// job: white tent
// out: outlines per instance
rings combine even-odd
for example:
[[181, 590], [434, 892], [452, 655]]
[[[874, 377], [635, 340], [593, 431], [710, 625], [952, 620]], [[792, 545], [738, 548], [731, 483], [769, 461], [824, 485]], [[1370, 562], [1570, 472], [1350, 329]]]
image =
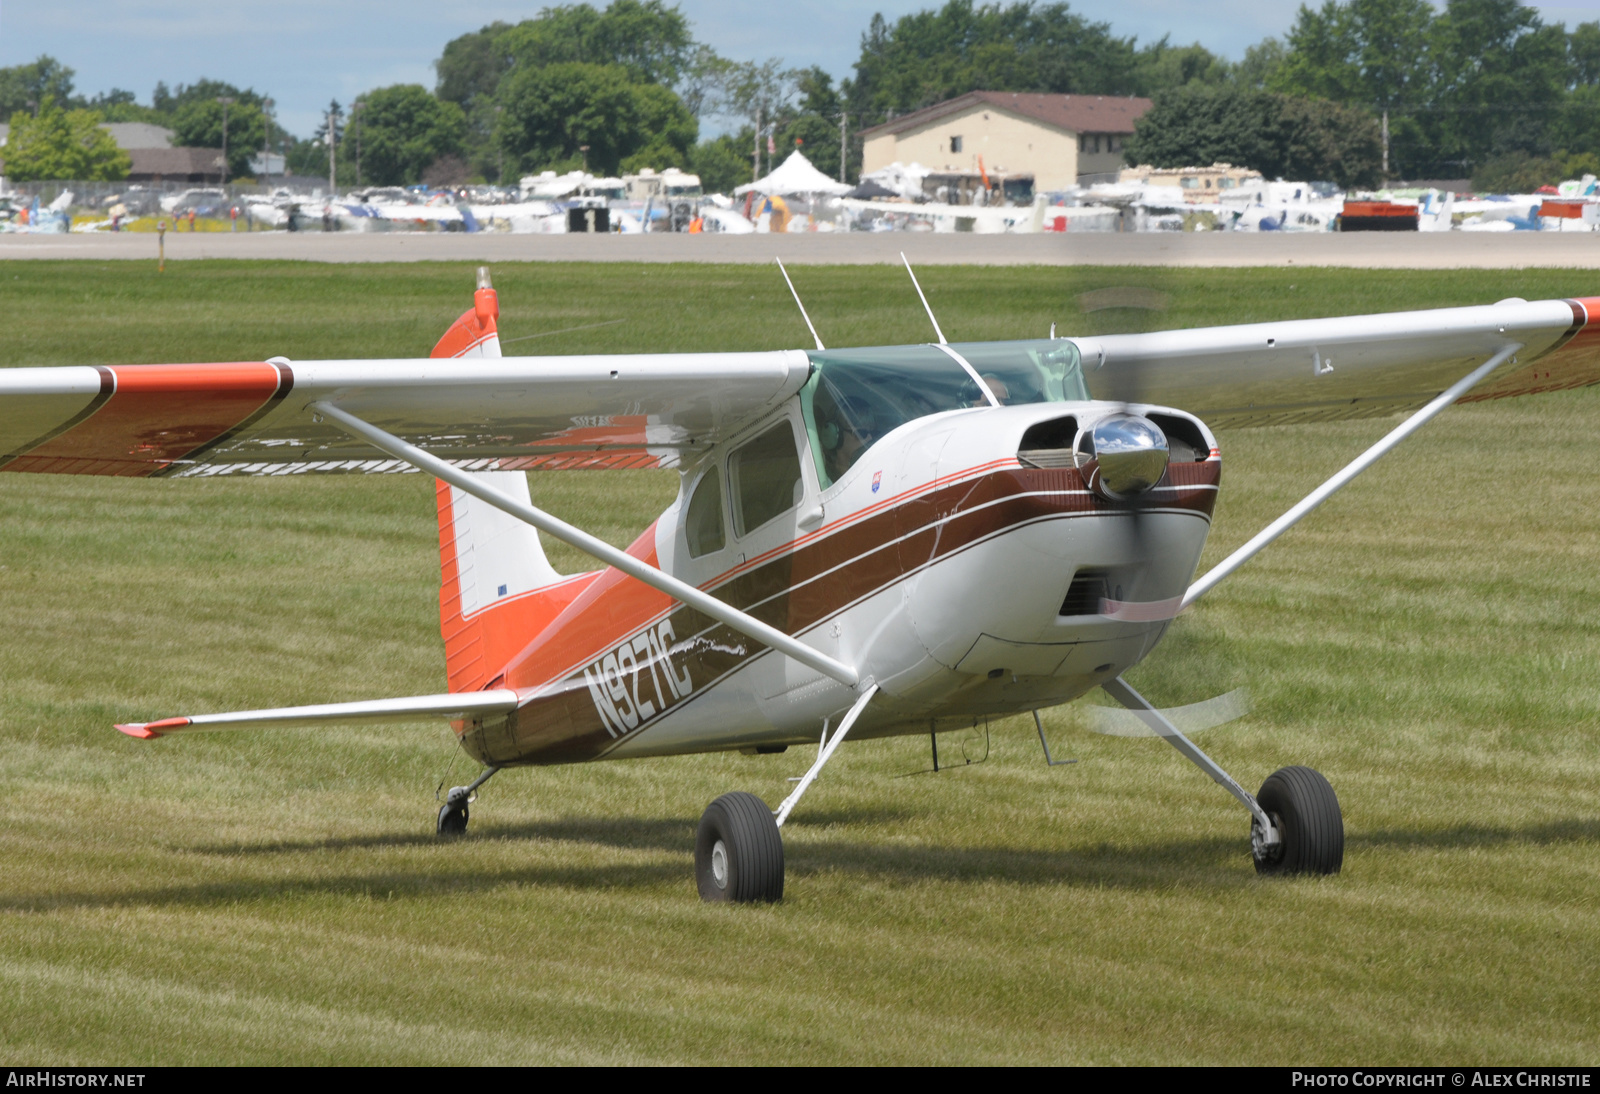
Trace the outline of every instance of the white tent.
[[830, 179], [815, 168], [797, 149], [783, 163], [762, 179], [737, 187], [733, 193], [740, 195], [753, 191], [768, 195], [841, 195], [853, 188], [849, 185]]

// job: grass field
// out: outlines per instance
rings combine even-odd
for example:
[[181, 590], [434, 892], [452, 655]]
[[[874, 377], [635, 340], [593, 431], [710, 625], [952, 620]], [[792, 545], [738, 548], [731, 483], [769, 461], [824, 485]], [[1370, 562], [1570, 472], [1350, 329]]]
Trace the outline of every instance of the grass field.
[[[1600, 1055], [1600, 763], [1598, 390], [1452, 409], [1189, 612], [1132, 680], [1163, 703], [1184, 703], [1247, 685], [1254, 712], [1200, 741], [1248, 787], [1291, 762], [1319, 767], [1340, 793], [1349, 838], [1344, 873], [1328, 879], [1258, 881], [1250, 864], [1245, 813], [1163, 742], [1092, 736], [1073, 707], [1047, 719], [1053, 750], [1082, 762], [1047, 769], [1029, 722], [996, 723], [986, 764], [899, 780], [928, 765], [925, 739], [858, 743], [844, 748], [786, 827], [788, 897], [770, 909], [702, 906], [691, 884], [692, 829], [706, 803], [731, 788], [779, 799], [811, 750], [507, 771], [486, 788], [464, 841], [435, 840], [433, 790], [471, 772], [443, 729], [406, 728], [213, 734], [143, 744], [112, 732], [113, 720], [442, 690], [431, 484], [420, 476], [173, 483], [0, 475], [0, 865], [0, 1053], [8, 1063], [1589, 1063]], [[0, 365], [421, 355], [469, 301], [470, 267], [220, 263], [125, 264], [0, 262]], [[1596, 275], [1570, 272], [1156, 271], [942, 267], [921, 275], [946, 332], [958, 340], [1315, 315], [1596, 293]], [[561, 353], [781, 347], [808, 341], [776, 270], [746, 267], [500, 266], [503, 332], [512, 351]], [[1224, 433], [1224, 484], [1207, 560], [1216, 561], [1393, 424], [1362, 422]], [[902, 272], [811, 267], [795, 280], [829, 345], [925, 340], [926, 323]], [[616, 543], [627, 542], [674, 494], [670, 474], [586, 472], [537, 476], [535, 500]], [[1168, 294], [1166, 313], [1081, 310], [1080, 293], [1128, 284]]]

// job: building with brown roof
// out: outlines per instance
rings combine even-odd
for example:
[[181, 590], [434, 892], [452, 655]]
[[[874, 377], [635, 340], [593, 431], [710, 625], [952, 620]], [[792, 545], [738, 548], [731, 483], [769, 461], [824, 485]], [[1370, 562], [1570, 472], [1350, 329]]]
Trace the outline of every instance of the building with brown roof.
[[1138, 118], [1152, 106], [1149, 98], [976, 91], [863, 130], [863, 174], [892, 164], [917, 162], [940, 171], [977, 173], [981, 155], [983, 171], [996, 175], [1033, 175], [1037, 190], [1061, 190], [1087, 176], [1114, 175], [1123, 165], [1122, 149]]
[[222, 154], [219, 149], [188, 147], [169, 147], [165, 148], [135, 148], [127, 150], [131, 160], [128, 181], [153, 183], [157, 182], [220, 183], [223, 176]]

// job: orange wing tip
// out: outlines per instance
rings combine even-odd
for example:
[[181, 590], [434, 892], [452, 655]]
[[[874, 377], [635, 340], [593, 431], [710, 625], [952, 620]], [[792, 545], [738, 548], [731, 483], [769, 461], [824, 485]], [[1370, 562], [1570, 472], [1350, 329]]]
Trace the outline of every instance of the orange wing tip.
[[148, 740], [161, 737], [165, 732], [185, 727], [190, 724], [190, 719], [183, 717], [176, 717], [145, 723], [116, 724], [115, 729], [131, 737]]

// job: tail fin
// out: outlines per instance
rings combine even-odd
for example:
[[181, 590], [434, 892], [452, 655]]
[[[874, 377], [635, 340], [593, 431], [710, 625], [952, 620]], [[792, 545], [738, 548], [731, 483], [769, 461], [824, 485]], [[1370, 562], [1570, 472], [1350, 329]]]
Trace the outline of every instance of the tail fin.
[[[446, 648], [447, 669], [451, 690], [470, 691], [482, 688], [504, 663], [503, 649], [529, 641], [528, 628], [550, 612], [527, 602], [527, 595], [564, 581], [547, 561], [536, 529], [441, 481], [436, 486], [441, 562], [441, 626]], [[485, 268], [480, 268], [473, 306], [452, 325], [433, 350], [431, 357], [501, 357], [497, 329], [498, 303]], [[515, 499], [532, 503], [525, 472], [484, 471], [474, 475]]]

